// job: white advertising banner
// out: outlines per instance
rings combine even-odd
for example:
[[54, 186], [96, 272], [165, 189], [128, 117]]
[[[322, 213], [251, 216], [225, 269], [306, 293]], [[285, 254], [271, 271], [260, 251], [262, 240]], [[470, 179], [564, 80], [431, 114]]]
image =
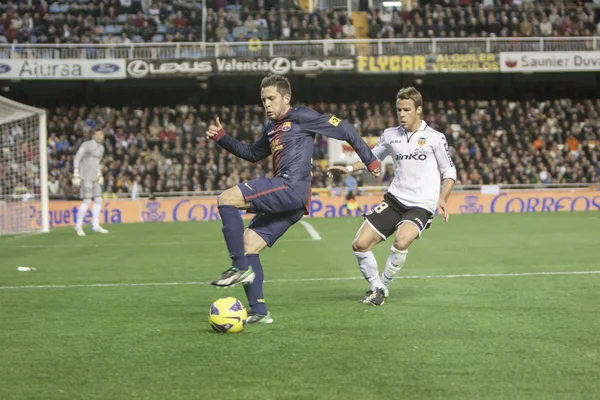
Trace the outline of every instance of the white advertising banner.
[[38, 80], [79, 80], [102, 79], [126, 79], [126, 69], [125, 60], [113, 59], [81, 60], [64, 59], [0, 59], [0, 80], [7, 79]]
[[600, 51], [576, 51], [562, 52], [559, 51], [555, 52], [500, 52], [500, 66], [501, 72], [570, 72], [593, 71], [600, 71]]

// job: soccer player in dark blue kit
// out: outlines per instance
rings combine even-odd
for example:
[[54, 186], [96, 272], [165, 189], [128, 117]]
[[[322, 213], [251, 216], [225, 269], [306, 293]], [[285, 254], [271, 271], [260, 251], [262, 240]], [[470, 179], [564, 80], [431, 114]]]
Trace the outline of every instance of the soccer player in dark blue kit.
[[[243, 283], [250, 307], [248, 323], [272, 323], [273, 320], [264, 303], [263, 290], [264, 273], [258, 254], [267, 246], [271, 247], [285, 232], [308, 212], [310, 206], [312, 157], [315, 133], [348, 142], [373, 175], [378, 176], [380, 164], [367, 145], [350, 124], [334, 116], [326, 116], [307, 108], [290, 106], [291, 88], [287, 77], [272, 75], [263, 79], [261, 85], [261, 99], [269, 120], [260, 137], [252, 145], [242, 143], [227, 134], [217, 118], [215, 124], [210, 126], [206, 134], [223, 148], [236, 156], [251, 162], [257, 162], [272, 154], [275, 177], [248, 181], [237, 185], [223, 192], [218, 199], [218, 209], [223, 225], [222, 229], [233, 265], [211, 284], [218, 287], [228, 287]], [[244, 210], [256, 214], [244, 233], [244, 223], [238, 210]]]

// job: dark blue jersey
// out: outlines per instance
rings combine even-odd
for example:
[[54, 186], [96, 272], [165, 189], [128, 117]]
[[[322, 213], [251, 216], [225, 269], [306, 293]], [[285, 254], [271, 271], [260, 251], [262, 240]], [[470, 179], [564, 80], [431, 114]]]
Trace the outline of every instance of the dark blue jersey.
[[251, 162], [256, 162], [265, 158], [272, 154], [275, 176], [284, 179], [287, 184], [301, 196], [308, 211], [310, 204], [312, 159], [315, 133], [337, 139], [347, 141], [356, 152], [366, 166], [377, 160], [366, 143], [361, 138], [351, 124], [336, 117], [323, 115], [311, 109], [303, 107], [292, 108], [277, 121], [269, 121], [266, 125], [260, 138], [251, 145], [242, 143], [227, 134], [218, 140], [218, 144], [236, 156]]

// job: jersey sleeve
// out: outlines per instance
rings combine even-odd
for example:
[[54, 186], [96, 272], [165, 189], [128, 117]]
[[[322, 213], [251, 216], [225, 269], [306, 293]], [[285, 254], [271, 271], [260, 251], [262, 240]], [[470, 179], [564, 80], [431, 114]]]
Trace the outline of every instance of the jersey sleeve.
[[386, 144], [385, 132], [385, 130], [381, 135], [378, 143], [372, 150], [373, 154], [376, 156], [379, 161], [383, 161], [389, 154], [389, 148], [387, 142]]
[[88, 142], [84, 141], [80, 146], [74, 157], [73, 161], [73, 165], [74, 169], [78, 169], [83, 158], [88, 152]]
[[457, 174], [455, 166], [451, 158], [449, 150], [447, 141], [444, 135], [441, 135], [434, 148], [434, 154], [436, 158], [438, 165], [439, 170], [444, 180], [448, 178], [456, 181], [457, 177]]
[[363, 163], [367, 166], [377, 159], [367, 144], [358, 134], [351, 124], [334, 116], [323, 115], [311, 109], [303, 108], [298, 115], [299, 121], [303, 129], [308, 132], [314, 134], [319, 134], [339, 140], [346, 141], [356, 152]]
[[242, 143], [233, 137], [228, 135], [223, 136], [217, 143], [226, 150], [238, 157], [250, 162], [256, 162], [268, 157], [271, 153], [270, 145], [266, 131], [264, 131], [260, 138], [255, 141], [252, 145]]

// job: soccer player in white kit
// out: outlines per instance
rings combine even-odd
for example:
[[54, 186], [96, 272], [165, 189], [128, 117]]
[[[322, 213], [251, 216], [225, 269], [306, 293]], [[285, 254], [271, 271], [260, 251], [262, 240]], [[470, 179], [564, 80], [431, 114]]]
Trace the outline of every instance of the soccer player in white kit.
[[[437, 208], [442, 212], [444, 221], [448, 221], [448, 209], [447, 202], [456, 180], [456, 169], [451, 159], [445, 135], [431, 128], [421, 119], [423, 99], [419, 91], [412, 87], [400, 89], [397, 95], [396, 107], [400, 126], [386, 129], [381, 136], [379, 144], [372, 149], [373, 153], [381, 162], [388, 156], [392, 157], [394, 165], [394, 179], [380, 204], [365, 215], [365, 221], [359, 230], [352, 244], [362, 274], [369, 283], [371, 288], [359, 302], [381, 306], [389, 294], [388, 286], [404, 265], [409, 247], [414, 240], [420, 237], [421, 233], [430, 226]], [[377, 263], [372, 251], [374, 246], [386, 239], [394, 233], [395, 238], [383, 272], [380, 276]], [[334, 171], [346, 173], [365, 168], [361, 161], [348, 166], [335, 166], [328, 169], [330, 176]]]
[[99, 219], [101, 211], [102, 197], [102, 186], [104, 182], [101, 170], [101, 162], [104, 152], [103, 140], [104, 134], [102, 130], [96, 130], [93, 134], [93, 138], [82, 143], [77, 152], [74, 158], [74, 171], [72, 182], [74, 187], [80, 187], [80, 195], [83, 200], [79, 208], [75, 225], [75, 230], [78, 236], [85, 236], [82, 226], [84, 217], [93, 198], [92, 213], [92, 231], [104, 234], [110, 232], [99, 225]]

